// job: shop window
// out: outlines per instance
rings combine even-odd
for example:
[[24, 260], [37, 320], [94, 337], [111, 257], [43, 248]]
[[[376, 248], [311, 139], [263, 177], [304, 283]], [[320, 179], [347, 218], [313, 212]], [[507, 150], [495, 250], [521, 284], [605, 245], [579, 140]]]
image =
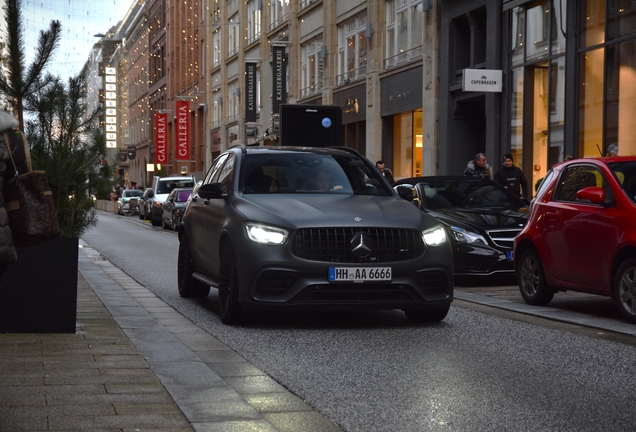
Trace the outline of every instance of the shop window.
[[247, 4], [247, 19], [248, 23], [247, 30], [247, 43], [250, 44], [256, 41], [261, 35], [261, 19], [260, 0], [249, 0]]
[[322, 89], [323, 76], [324, 58], [326, 55], [326, 49], [322, 42], [322, 38], [317, 38], [301, 46], [301, 55], [302, 59], [301, 70], [301, 97], [306, 97], [316, 93]]
[[608, 24], [607, 31], [607, 40], [609, 41], [614, 40], [619, 38], [636, 34], [636, 1], [632, 0], [615, 0], [608, 2], [607, 19]]
[[606, 51], [607, 75], [606, 104], [605, 148], [604, 152], [607, 152], [607, 147], [612, 144], [618, 144], [618, 155], [636, 155], [636, 142], [633, 138], [636, 134], [636, 124], [633, 120], [636, 116], [636, 66], [636, 40], [631, 40], [620, 44], [608, 47]]
[[228, 58], [238, 53], [239, 39], [238, 41], [239, 36], [239, 32], [238, 13], [229, 18], [228, 33]]
[[270, 30], [274, 29], [284, 23], [288, 18], [290, 12], [291, 6], [288, 0], [271, 0], [269, 4], [269, 26]]
[[338, 62], [337, 85], [343, 85], [360, 78], [366, 76], [367, 56], [367, 42], [366, 27], [367, 21], [366, 12], [338, 26]]
[[420, 59], [422, 58], [423, 31], [423, 5], [421, 0], [388, 0], [386, 3], [386, 37], [385, 68], [388, 69], [404, 63]]
[[581, 47], [590, 47], [605, 42], [605, 10], [606, 4], [605, 0], [582, 0], [580, 7], [581, 15], [579, 21], [581, 31], [581, 35], [580, 39], [581, 43]]
[[600, 147], [603, 142], [602, 129], [603, 131], [603, 111], [604, 85], [603, 68], [598, 66], [604, 64], [604, 59], [605, 50], [601, 48], [585, 52], [580, 55], [579, 64], [580, 69], [579, 116], [579, 142], [578, 157], [598, 157]]

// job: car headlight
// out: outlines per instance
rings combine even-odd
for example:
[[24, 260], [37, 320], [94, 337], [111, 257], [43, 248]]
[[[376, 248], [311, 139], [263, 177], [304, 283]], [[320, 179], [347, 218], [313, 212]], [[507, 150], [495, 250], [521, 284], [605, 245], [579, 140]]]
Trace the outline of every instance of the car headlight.
[[450, 227], [451, 231], [451, 235], [460, 243], [473, 244], [487, 245], [488, 243], [485, 238], [481, 235], [477, 233], [469, 231], [459, 227], [454, 226]]
[[438, 246], [443, 244], [447, 242], [446, 232], [441, 225], [438, 225], [422, 232], [422, 236], [425, 243], [429, 246]]
[[283, 244], [287, 239], [289, 232], [286, 230], [265, 225], [256, 223], [246, 223], [245, 226], [248, 237], [252, 241], [263, 244]]

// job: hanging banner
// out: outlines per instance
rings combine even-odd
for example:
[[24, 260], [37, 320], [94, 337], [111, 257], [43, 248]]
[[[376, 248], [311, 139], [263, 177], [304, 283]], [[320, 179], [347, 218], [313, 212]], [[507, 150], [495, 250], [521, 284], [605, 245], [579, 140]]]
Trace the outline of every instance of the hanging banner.
[[167, 114], [163, 113], [155, 113], [155, 164], [167, 164]]
[[285, 46], [272, 45], [273, 64], [273, 78], [272, 111], [273, 114], [278, 114], [281, 105], [286, 103], [287, 96], [286, 83], [285, 52]]
[[245, 62], [245, 90], [246, 94], [245, 103], [245, 122], [256, 122], [257, 115], [256, 110], [256, 68], [257, 64], [253, 62]]
[[176, 160], [181, 161], [190, 161], [190, 118], [189, 101], [185, 100], [178, 100], [176, 103]]

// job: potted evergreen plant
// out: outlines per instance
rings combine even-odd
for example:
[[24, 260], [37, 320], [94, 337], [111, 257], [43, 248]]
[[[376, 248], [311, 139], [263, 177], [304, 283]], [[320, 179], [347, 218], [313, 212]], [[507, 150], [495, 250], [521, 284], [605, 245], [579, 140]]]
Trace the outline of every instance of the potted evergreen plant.
[[78, 273], [78, 249], [79, 237], [97, 222], [92, 193], [110, 183], [111, 172], [106, 160], [105, 138], [98, 126], [99, 110], [86, 114], [82, 105], [85, 89], [85, 79], [81, 74], [65, 83], [58, 77], [43, 73], [60, 38], [61, 28], [59, 22], [52, 22], [48, 31], [41, 32], [36, 57], [31, 67], [24, 67], [24, 49], [20, 11], [20, 0], [8, 0], [4, 16], [8, 25], [7, 42], [9, 60], [7, 77], [0, 76], [0, 94], [17, 115], [30, 147], [33, 169], [46, 171], [56, 207], [61, 234], [60, 238], [34, 246], [18, 249], [18, 261], [9, 266], [0, 285], [0, 332], [75, 332]]

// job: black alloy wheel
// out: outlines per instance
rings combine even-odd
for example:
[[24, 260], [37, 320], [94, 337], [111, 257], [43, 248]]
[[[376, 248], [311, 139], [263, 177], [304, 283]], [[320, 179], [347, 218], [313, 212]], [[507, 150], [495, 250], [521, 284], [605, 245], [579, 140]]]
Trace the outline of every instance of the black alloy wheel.
[[223, 245], [220, 262], [219, 301], [219, 307], [222, 322], [227, 325], [236, 324], [240, 322], [242, 315], [242, 308], [238, 301], [238, 292], [239, 290], [236, 263], [232, 247], [229, 241]]
[[546, 281], [544, 270], [539, 254], [535, 249], [530, 248], [524, 251], [519, 261], [517, 272], [518, 283], [521, 295], [528, 304], [538, 306], [543, 306], [548, 304], [552, 299], [554, 295], [553, 289], [549, 287]]
[[620, 265], [615, 274], [614, 279], [614, 298], [623, 317], [631, 323], [636, 323], [636, 258], [628, 258]]
[[208, 296], [211, 287], [202, 282], [193, 278], [194, 266], [191, 257], [189, 247], [189, 243], [184, 233], [179, 236], [179, 244], [177, 268], [178, 272], [178, 288], [180, 296], [186, 298], [204, 298]]

